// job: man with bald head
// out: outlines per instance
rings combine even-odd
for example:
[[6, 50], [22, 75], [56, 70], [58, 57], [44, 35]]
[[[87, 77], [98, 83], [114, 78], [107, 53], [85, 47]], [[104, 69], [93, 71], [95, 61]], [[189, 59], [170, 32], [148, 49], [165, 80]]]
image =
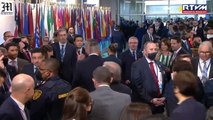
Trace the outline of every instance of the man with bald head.
[[12, 81], [11, 88], [11, 96], [7, 99], [5, 101], [0, 108], [0, 116], [1, 120], [28, 120], [30, 119], [28, 110], [26, 108], [25, 110], [25, 105], [32, 97], [34, 93], [34, 81], [32, 77], [28, 75], [24, 74], [20, 74], [16, 76], [15, 76]]
[[192, 64], [194, 68], [194, 72], [196, 76], [197, 75], [200, 79], [203, 84], [205, 84], [206, 81], [212, 78], [213, 78], [213, 68], [212, 64], [213, 64], [212, 54], [213, 50], [212, 45], [209, 41], [205, 41], [201, 43], [198, 49], [198, 53], [199, 57], [192, 59]]

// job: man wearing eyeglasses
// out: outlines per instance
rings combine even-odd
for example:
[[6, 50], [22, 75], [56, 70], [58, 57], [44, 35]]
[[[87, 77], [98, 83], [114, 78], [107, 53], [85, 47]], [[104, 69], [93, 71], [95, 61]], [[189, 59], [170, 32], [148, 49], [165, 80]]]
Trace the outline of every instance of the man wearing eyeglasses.
[[192, 60], [192, 64], [194, 68], [194, 72], [200, 79], [203, 84], [205, 84], [205, 82], [212, 78], [213, 78], [213, 70], [212, 63], [213, 65], [212, 52], [213, 50], [212, 45], [209, 41], [205, 41], [201, 43], [198, 49], [198, 53], [199, 57]]
[[3, 47], [7, 45], [5, 44], [11, 43], [9, 42], [13, 42], [12, 41], [14, 37], [14, 36], [11, 31], [8, 31], [4, 32], [3, 36], [5, 37], [3, 37], [4, 41], [0, 46]]

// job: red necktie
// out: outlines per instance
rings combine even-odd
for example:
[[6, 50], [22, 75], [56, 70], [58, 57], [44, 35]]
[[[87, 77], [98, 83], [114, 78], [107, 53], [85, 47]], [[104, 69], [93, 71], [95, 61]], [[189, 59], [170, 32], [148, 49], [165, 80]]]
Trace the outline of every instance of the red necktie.
[[154, 79], [157, 87], [158, 89], [158, 96], [160, 96], [160, 91], [158, 81], [158, 79], [155, 72], [153, 62], [148, 63], [150, 64], [150, 68]]

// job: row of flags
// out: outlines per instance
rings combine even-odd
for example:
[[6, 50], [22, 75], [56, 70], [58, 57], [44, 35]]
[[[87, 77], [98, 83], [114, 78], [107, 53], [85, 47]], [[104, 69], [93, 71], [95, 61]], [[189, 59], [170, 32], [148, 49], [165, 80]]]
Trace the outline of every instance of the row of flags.
[[85, 40], [93, 38], [99, 41], [110, 36], [111, 34], [112, 21], [111, 16], [111, 11], [108, 9], [104, 9], [91, 7], [79, 8], [71, 6], [53, 5], [47, 5], [43, 3], [39, 4], [21, 3], [16, 3], [15, 6], [15, 19], [16, 25], [14, 34], [16, 37], [20, 35], [30, 35], [34, 37], [34, 46], [39, 48], [42, 43], [42, 39], [46, 36], [50, 36], [48, 37], [52, 40], [54, 32], [55, 31], [61, 27], [65, 27], [67, 28], [71, 27], [71, 26], [75, 28], [75, 33], [78, 34], [82, 35], [84, 39]]

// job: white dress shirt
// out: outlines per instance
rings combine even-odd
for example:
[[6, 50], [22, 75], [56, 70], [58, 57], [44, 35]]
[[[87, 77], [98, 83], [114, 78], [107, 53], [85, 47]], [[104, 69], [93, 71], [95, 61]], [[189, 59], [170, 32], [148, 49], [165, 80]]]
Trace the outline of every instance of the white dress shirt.
[[[201, 81], [203, 75], [202, 75], [202, 71], [204, 66], [204, 61], [202, 59], [199, 59], [199, 63], [198, 63], [198, 71], [197, 71], [197, 76], [200, 78]], [[210, 73], [211, 64], [210, 64], [211, 59], [206, 60], [206, 65], [208, 70], [207, 70], [207, 78], [209, 79], [209, 73]], [[200, 64], [200, 67], [199, 67], [199, 64]], [[201, 67], [201, 68], [200, 68]]]

